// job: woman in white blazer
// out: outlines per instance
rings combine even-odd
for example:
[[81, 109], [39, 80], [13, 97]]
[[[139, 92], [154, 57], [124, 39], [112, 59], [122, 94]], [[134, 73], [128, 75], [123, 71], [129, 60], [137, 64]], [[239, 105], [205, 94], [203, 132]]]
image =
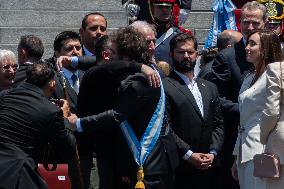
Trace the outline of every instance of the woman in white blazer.
[[266, 90], [266, 67], [271, 62], [282, 61], [282, 58], [280, 42], [277, 35], [270, 31], [263, 31], [259, 30], [252, 32], [249, 36], [248, 34], [246, 49], [246, 60], [254, 65], [254, 70], [245, 78], [240, 91], [239, 98], [240, 126], [238, 136], [233, 153], [236, 158], [232, 170], [232, 174], [234, 178], [239, 180], [240, 186], [241, 189], [262, 189], [266, 188], [266, 184], [265, 180], [253, 176], [253, 158], [255, 154], [263, 153], [264, 147], [260, 140], [260, 122], [263, 110], [265, 106]]
[[265, 108], [263, 111], [262, 118], [260, 124], [260, 139], [261, 143], [265, 145], [265, 152], [276, 154], [279, 156], [281, 166], [280, 171], [281, 171], [280, 175], [280, 179], [266, 179], [266, 189], [284, 189], [284, 101], [283, 88], [284, 82], [283, 84], [284, 74], [283, 76], [284, 70], [284, 62], [276, 62], [268, 65], [267, 68], [267, 72], [266, 77], [267, 81], [266, 100]]

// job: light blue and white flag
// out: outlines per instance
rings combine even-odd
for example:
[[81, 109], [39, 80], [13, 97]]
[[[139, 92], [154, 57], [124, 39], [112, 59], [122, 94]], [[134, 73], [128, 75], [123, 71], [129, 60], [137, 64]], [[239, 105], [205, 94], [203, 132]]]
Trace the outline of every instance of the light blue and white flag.
[[217, 39], [220, 33], [225, 30], [237, 30], [235, 18], [234, 10], [236, 10], [236, 6], [233, 4], [231, 0], [215, 0], [213, 4], [212, 9], [214, 11], [214, 15], [212, 23], [207, 39], [205, 43], [205, 48], [216, 47], [217, 43]]

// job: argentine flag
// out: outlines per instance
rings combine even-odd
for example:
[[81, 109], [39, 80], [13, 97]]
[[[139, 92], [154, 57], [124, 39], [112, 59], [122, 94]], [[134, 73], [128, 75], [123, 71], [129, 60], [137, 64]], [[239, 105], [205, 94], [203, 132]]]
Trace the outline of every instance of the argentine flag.
[[205, 48], [216, 47], [217, 43], [217, 39], [220, 33], [225, 30], [237, 30], [234, 11], [236, 7], [232, 2], [231, 0], [215, 0], [213, 4], [212, 9], [214, 11], [214, 15], [212, 24], [206, 41], [205, 44]]

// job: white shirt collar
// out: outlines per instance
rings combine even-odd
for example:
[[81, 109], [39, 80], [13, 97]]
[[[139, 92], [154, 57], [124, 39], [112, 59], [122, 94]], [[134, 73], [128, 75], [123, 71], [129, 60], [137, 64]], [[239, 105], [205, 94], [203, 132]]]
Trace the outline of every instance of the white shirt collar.
[[194, 76], [192, 80], [192, 81], [188, 78], [189, 77], [181, 73], [176, 70], [174, 70], [183, 80], [188, 86], [190, 83], [195, 83], [196, 81], [196, 77]]

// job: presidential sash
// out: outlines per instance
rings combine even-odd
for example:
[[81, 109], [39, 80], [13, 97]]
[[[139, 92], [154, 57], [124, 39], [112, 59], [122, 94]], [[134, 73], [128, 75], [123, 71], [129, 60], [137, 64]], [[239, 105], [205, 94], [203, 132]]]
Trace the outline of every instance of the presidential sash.
[[145, 189], [144, 181], [143, 183], [144, 177], [143, 166], [147, 158], [153, 149], [160, 135], [160, 133], [163, 122], [165, 107], [165, 95], [162, 83], [161, 81], [161, 95], [155, 111], [152, 116], [150, 121], [140, 141], [139, 142], [128, 122], [126, 121], [122, 122], [121, 125], [121, 129], [124, 136], [132, 153], [135, 160], [135, 161], [139, 167], [138, 173], [137, 174], [137, 178], [138, 182], [136, 184], [135, 189]]

